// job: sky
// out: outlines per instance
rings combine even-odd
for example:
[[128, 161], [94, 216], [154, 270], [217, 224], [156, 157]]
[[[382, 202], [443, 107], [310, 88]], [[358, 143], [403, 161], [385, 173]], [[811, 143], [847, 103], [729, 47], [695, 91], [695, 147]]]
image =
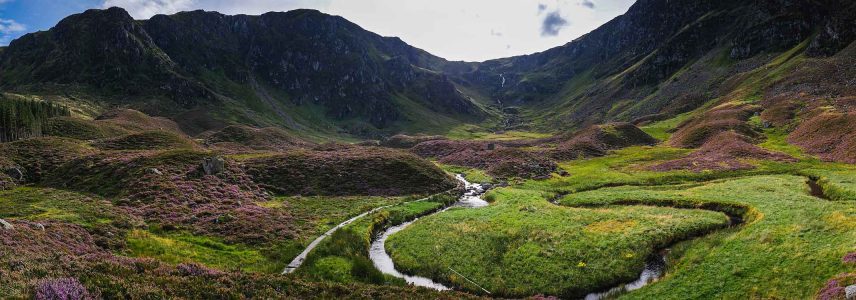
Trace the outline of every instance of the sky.
[[342, 16], [368, 30], [384, 36], [397, 36], [409, 44], [450, 60], [482, 61], [490, 59], [540, 52], [570, 42], [626, 11], [635, 0], [313, 0], [79, 0], [0, 0], [0, 46], [6, 45], [14, 39], [30, 32], [49, 29], [66, 16], [92, 8], [104, 8], [115, 6], [125, 8], [135, 19], [146, 19], [156, 14], [170, 14], [181, 11], [201, 9], [229, 14], [246, 14], [255, 15], [270, 11], [286, 11], [299, 8], [311, 8], [330, 14]]

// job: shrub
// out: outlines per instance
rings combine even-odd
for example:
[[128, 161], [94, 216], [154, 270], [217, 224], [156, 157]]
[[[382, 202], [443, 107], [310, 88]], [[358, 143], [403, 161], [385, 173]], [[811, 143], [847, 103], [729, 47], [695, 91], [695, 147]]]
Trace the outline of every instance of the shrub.
[[39, 300], [73, 300], [94, 299], [83, 285], [75, 278], [60, 278], [56, 279], [47, 279], [39, 283], [36, 289], [34, 299]]

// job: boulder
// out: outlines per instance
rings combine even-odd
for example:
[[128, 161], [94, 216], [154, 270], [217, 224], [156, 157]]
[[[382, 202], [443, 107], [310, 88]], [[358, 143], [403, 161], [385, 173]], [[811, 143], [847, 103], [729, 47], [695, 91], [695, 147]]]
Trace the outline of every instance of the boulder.
[[215, 175], [220, 173], [225, 170], [225, 159], [221, 157], [208, 157], [210, 158], [205, 158], [201, 165], [202, 169], [206, 175]]
[[14, 229], [14, 226], [6, 221], [2, 219], [0, 219], [0, 227], [5, 230], [10, 230]]
[[847, 286], [845, 289], [845, 299], [848, 300], [856, 300], [856, 284], [852, 284], [854, 285]]

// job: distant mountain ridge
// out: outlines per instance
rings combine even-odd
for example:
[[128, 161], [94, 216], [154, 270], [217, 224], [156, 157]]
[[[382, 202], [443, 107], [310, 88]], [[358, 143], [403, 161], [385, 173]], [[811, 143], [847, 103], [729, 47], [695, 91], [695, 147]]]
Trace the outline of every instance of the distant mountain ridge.
[[377, 36], [340, 17], [331, 16], [312, 10], [298, 10], [282, 13], [267, 13], [260, 16], [228, 16], [213, 12], [196, 11], [179, 13], [171, 16], [159, 15], [147, 20], [135, 21], [121, 7], [103, 10], [91, 10], [67, 17], [49, 31], [29, 34], [13, 42], [0, 56], [0, 78], [5, 89], [46, 83], [81, 86], [102, 93], [129, 98], [170, 98], [173, 102], [158, 101], [146, 110], [166, 115], [203, 106], [215, 109], [224, 104], [245, 106], [250, 113], [243, 117], [252, 118], [253, 113], [267, 113], [283, 125], [301, 128], [292, 118], [290, 107], [310, 103], [322, 107], [325, 115], [337, 120], [355, 119], [379, 128], [389, 127], [406, 113], [400, 102], [421, 106], [438, 114], [463, 117], [478, 120], [484, 114], [442, 74], [431, 70], [444, 65], [446, 61], [406, 44], [399, 39]]

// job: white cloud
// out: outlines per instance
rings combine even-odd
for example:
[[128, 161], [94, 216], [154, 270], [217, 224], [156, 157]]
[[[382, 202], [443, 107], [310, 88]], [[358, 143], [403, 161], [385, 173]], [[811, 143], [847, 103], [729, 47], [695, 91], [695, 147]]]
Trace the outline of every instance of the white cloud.
[[15, 21], [16, 20], [6, 19], [0, 19], [0, 34], [9, 34], [13, 33], [22, 32], [26, 30], [26, 26]]
[[15, 35], [15, 34], [23, 32], [27, 30], [26, 26], [15, 21], [11, 19], [4, 19], [0, 18], [0, 46], [4, 46], [9, 44]]
[[105, 0], [102, 7], [106, 8], [113, 7], [121, 7], [128, 11], [131, 16], [137, 19], [146, 19], [157, 14], [172, 14], [180, 11], [192, 9], [197, 1], [195, 0]]

